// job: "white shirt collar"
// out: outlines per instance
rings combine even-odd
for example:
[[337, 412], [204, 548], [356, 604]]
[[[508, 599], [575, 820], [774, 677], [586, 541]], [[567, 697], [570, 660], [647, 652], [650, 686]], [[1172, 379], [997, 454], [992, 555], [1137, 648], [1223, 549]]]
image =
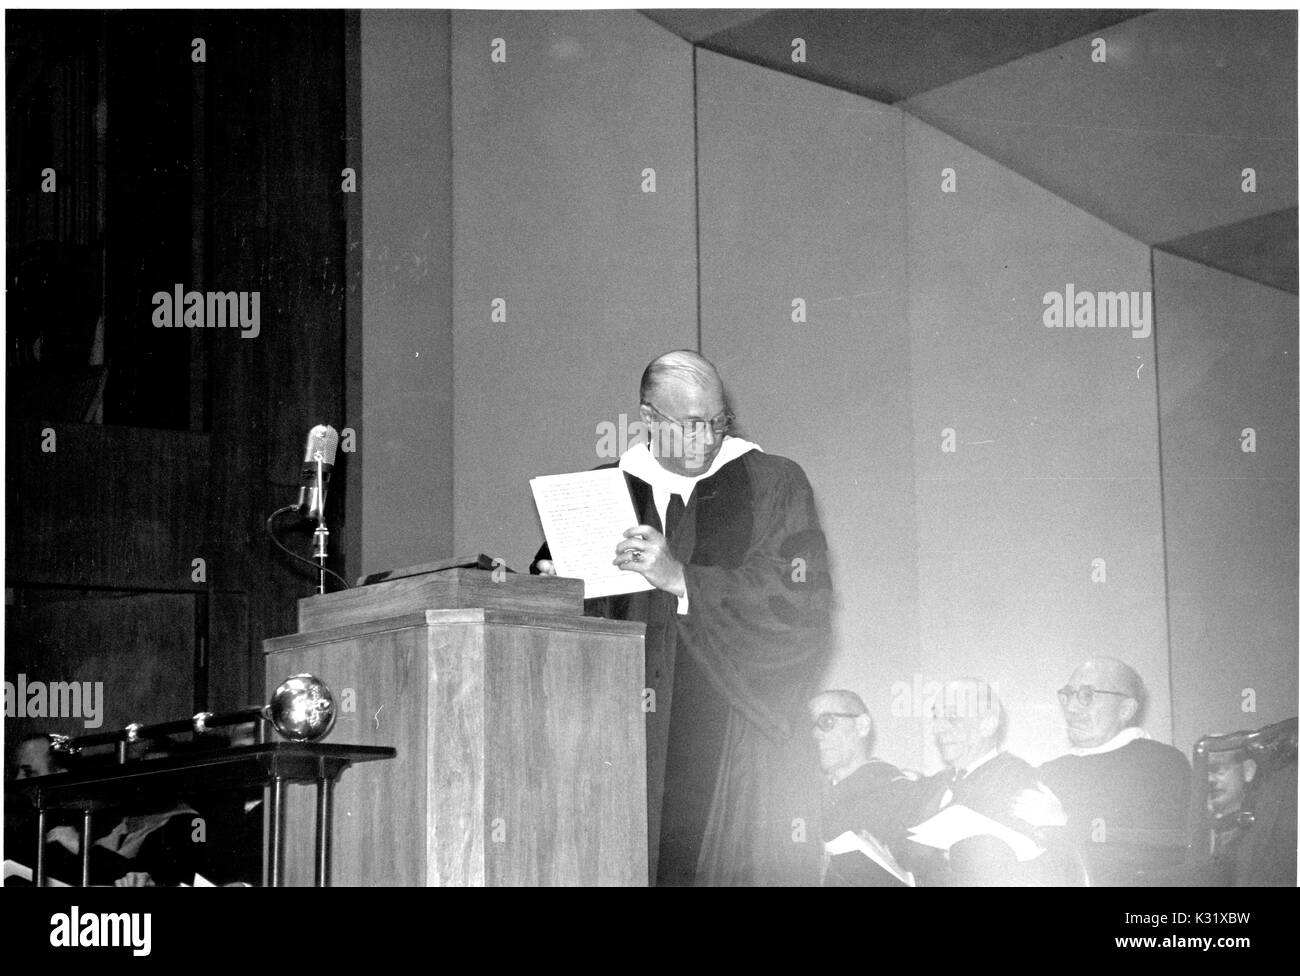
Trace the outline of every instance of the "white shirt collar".
[[1149, 734], [1139, 726], [1132, 726], [1122, 730], [1104, 744], [1094, 747], [1074, 747], [1069, 750], [1071, 755], [1082, 756], [1101, 754], [1117, 750], [1137, 739], [1150, 739]]
[[689, 502], [693, 489], [698, 482], [715, 474], [728, 463], [753, 450], [763, 450], [757, 444], [738, 437], [726, 436], [710, 467], [699, 475], [683, 476], [665, 469], [651, 453], [647, 442], [641, 442], [632, 446], [619, 458], [619, 469], [647, 483], [658, 492], [681, 495], [684, 504]]

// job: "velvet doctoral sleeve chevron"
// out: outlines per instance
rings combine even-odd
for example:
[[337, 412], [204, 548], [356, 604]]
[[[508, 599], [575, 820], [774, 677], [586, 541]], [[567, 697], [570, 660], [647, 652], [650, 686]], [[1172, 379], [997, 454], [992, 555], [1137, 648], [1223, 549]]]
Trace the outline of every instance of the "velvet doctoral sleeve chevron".
[[[791, 717], [796, 713], [829, 648], [831, 589], [826, 544], [819, 522], [813, 492], [804, 473], [795, 462], [754, 451], [726, 467], [742, 466], [726, 480], [719, 479], [726, 504], [700, 505], [701, 519], [713, 511], [733, 524], [742, 520], [749, 531], [724, 546], [702, 551], [698, 547], [683, 568], [691, 610], [677, 622], [687, 650], [730, 703], [766, 734], [776, 737], [788, 736]], [[713, 537], [706, 526], [696, 526], [700, 538]]]

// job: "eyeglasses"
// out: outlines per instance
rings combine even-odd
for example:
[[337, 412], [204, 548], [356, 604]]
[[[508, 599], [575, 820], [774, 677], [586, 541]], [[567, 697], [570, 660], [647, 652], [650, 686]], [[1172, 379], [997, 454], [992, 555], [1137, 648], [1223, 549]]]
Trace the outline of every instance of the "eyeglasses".
[[836, 724], [836, 719], [841, 717], [852, 718], [859, 717], [860, 713], [843, 713], [825, 712], [819, 714], [815, 719], [813, 724], [819, 729], [824, 732], [829, 732], [833, 730]]
[[734, 422], [734, 416], [725, 411], [708, 420], [695, 420], [681, 421], [667, 415], [649, 403], [643, 404], [660, 418], [676, 426], [682, 431], [684, 438], [696, 438], [702, 435], [706, 426], [710, 427], [715, 437], [723, 438]]
[[1123, 697], [1131, 697], [1128, 693], [1101, 689], [1096, 689], [1086, 685], [1075, 687], [1067, 685], [1058, 690], [1058, 698], [1062, 706], [1067, 706], [1072, 698], [1076, 698], [1082, 707], [1090, 707], [1093, 703], [1095, 695], [1102, 694]]

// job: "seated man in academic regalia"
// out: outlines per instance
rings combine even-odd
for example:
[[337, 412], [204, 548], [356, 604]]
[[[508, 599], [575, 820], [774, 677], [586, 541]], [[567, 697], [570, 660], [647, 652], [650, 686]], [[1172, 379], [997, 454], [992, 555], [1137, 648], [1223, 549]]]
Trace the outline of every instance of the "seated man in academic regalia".
[[1210, 884], [1244, 887], [1296, 885], [1297, 830], [1295, 745], [1293, 741], [1276, 740], [1272, 746], [1208, 752], [1208, 811], [1211, 815], [1209, 871], [1202, 869], [1198, 874]]
[[[220, 825], [208, 814], [179, 799], [146, 797], [126, 808], [102, 811], [93, 820], [94, 831], [89, 860], [90, 882], [93, 886], [140, 886], [192, 884], [196, 873], [222, 872], [233, 866]], [[47, 877], [69, 884], [80, 884], [82, 873], [80, 814], [55, 811], [48, 813], [45, 850]], [[6, 857], [35, 870], [36, 812], [26, 796], [15, 791], [6, 792]], [[23, 740], [16, 749], [15, 780], [59, 774], [74, 762], [79, 769], [97, 760], [53, 752], [49, 735], [33, 735]], [[179, 748], [170, 742], [155, 742], [147, 755], [156, 756]]]
[[1053, 843], [1049, 828], [1063, 826], [1066, 819], [1057, 799], [1046, 792], [1029, 763], [999, 748], [1004, 728], [1004, 709], [987, 681], [967, 677], [945, 683], [934, 708], [933, 735], [946, 768], [921, 783], [923, 795], [916, 825], [908, 833], [931, 838], [931, 845], [912, 840], [904, 853], [922, 885], [934, 886], [1062, 885], [1079, 881], [1067, 847]]
[[1145, 701], [1145, 689], [1139, 676], [1127, 663], [1103, 656], [1081, 664], [1058, 694], [1071, 747], [1070, 753], [1041, 765], [1038, 775], [1062, 802], [1076, 841], [1086, 852], [1094, 885], [1127, 886], [1151, 883], [1185, 859], [1191, 773], [1189, 760], [1176, 748], [1153, 740], [1138, 724]]
[[1233, 751], [1208, 753], [1209, 793], [1207, 803], [1209, 812], [1213, 818], [1210, 831], [1211, 859], [1217, 862], [1230, 864], [1235, 862], [1245, 830], [1242, 815], [1243, 804], [1249, 787], [1257, 772], [1257, 763], [1243, 748]]
[[1255, 785], [1250, 800], [1254, 820], [1246, 830], [1236, 853], [1232, 883], [1238, 887], [1295, 887], [1297, 880], [1297, 757], [1292, 753], [1272, 768], [1263, 783]]
[[911, 874], [901, 867], [892, 852], [902, 844], [906, 827], [914, 821], [920, 794], [917, 779], [871, 755], [872, 718], [861, 697], [849, 690], [827, 690], [814, 697], [808, 705], [825, 785], [822, 818], [822, 835], [826, 850], [824, 886], [902, 887], [912, 884]]
[[[35, 872], [37, 851], [37, 812], [28, 796], [15, 790], [7, 790], [5, 794], [5, 858]], [[53, 751], [51, 736], [40, 733], [25, 736], [15, 745], [10, 779], [21, 780], [63, 773], [66, 769], [64, 758]], [[58, 840], [70, 834], [75, 836], [78, 819], [75, 814], [51, 813], [47, 815], [45, 845], [46, 870], [49, 877], [71, 882], [80, 879], [80, 862], [68, 853]]]
[[[47, 816], [44, 848], [46, 879], [72, 885], [79, 884], [82, 876], [81, 843], [81, 816], [74, 811], [48, 811]], [[5, 798], [5, 849], [7, 858], [35, 873], [37, 813], [28, 796], [17, 791], [7, 791]], [[13, 779], [22, 780], [65, 773], [71, 768], [82, 768], [81, 757], [62, 754], [54, 750], [52, 737], [46, 734], [35, 734], [24, 737], [16, 747]], [[128, 878], [132, 869], [130, 862], [101, 846], [94, 846], [90, 859], [90, 880], [92, 885], [111, 885], [126, 877], [128, 883], [144, 883], [143, 875]]]

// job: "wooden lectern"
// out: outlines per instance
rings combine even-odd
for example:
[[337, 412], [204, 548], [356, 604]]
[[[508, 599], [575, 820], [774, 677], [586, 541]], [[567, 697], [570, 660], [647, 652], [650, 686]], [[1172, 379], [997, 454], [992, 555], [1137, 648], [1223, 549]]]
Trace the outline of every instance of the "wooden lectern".
[[[643, 624], [582, 617], [582, 581], [459, 568], [431, 572], [397, 571], [381, 582], [299, 601], [299, 633], [264, 641], [267, 695], [291, 674], [312, 673], [329, 685], [339, 706], [337, 724], [326, 740], [397, 748], [395, 760], [356, 766], [336, 786], [332, 883], [339, 885], [644, 885], [648, 881], [646, 807]], [[310, 829], [287, 831], [283, 875], [288, 885], [310, 885]], [[310, 826], [315, 811], [310, 789], [288, 787], [285, 820]]]

